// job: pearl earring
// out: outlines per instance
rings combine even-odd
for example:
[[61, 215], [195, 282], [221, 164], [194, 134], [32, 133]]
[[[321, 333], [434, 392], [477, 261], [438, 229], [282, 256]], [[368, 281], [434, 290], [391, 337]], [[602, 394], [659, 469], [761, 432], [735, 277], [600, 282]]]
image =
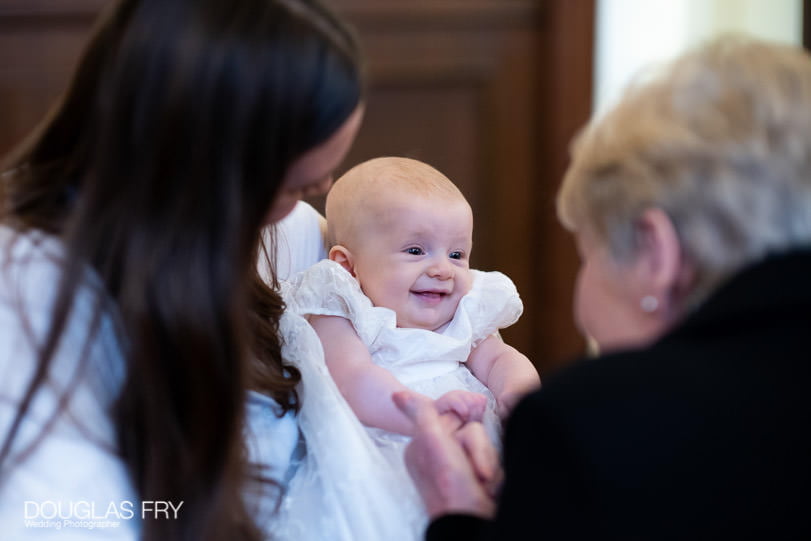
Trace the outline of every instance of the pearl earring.
[[646, 295], [641, 299], [640, 304], [641, 309], [645, 312], [650, 313], [656, 311], [659, 306], [659, 300], [654, 296], [650, 295]]

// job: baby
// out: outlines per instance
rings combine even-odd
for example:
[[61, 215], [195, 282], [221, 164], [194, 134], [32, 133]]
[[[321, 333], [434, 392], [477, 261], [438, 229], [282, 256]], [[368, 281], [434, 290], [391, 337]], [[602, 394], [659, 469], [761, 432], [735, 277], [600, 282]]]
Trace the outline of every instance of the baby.
[[[502, 341], [497, 331], [516, 322], [523, 308], [514, 285], [504, 274], [469, 269], [473, 225], [472, 210], [459, 189], [436, 169], [416, 160], [389, 157], [374, 159], [356, 166], [337, 181], [327, 197], [326, 209], [330, 257], [298, 274], [282, 288], [288, 312], [307, 318], [321, 342], [325, 364], [338, 390], [384, 458], [389, 494], [377, 494], [372, 503], [384, 525], [396, 522], [394, 515], [403, 515], [409, 504], [418, 505], [421, 515], [411, 528], [402, 528], [402, 539], [420, 539], [425, 516], [414, 491], [402, 460], [413, 424], [393, 405], [392, 393], [410, 388], [435, 400], [440, 412], [454, 412], [463, 420], [482, 419], [497, 444], [501, 422], [522, 395], [541, 384], [536, 370], [526, 357]], [[346, 438], [321, 444], [324, 430], [334, 429], [339, 417], [324, 408], [318, 414], [302, 415], [302, 429], [313, 466], [310, 475], [329, 486], [329, 476], [343, 476], [343, 472], [325, 472], [324, 462], [349, 445]], [[304, 407], [315, 411], [315, 386], [325, 382], [303, 375]], [[337, 500], [354, 501], [371, 490], [356, 487]], [[381, 510], [390, 499], [396, 504], [390, 513]], [[294, 478], [292, 492], [302, 493]], [[385, 538], [381, 532], [369, 532], [376, 538]], [[349, 521], [334, 516], [332, 523]], [[330, 513], [338, 513], [333, 502]], [[365, 517], [375, 516], [368, 508]], [[329, 391], [318, 389], [319, 397]], [[326, 493], [324, 486], [315, 492]]]
[[[513, 323], [523, 310], [512, 282], [500, 273], [479, 273], [468, 268], [472, 245], [473, 218], [471, 208], [458, 188], [436, 169], [416, 160], [389, 157], [370, 160], [353, 168], [338, 181], [328, 195], [326, 208], [331, 264], [322, 265], [351, 283], [346, 296], [364, 294], [369, 301], [346, 313], [331, 313], [327, 309], [309, 319], [324, 344], [329, 371], [362, 423], [402, 434], [410, 432], [410, 424], [388, 398], [406, 386], [430, 395], [454, 388], [465, 389], [494, 398], [502, 418], [524, 392], [539, 385], [538, 374], [527, 358], [501, 340], [496, 331]], [[385, 319], [396, 324], [387, 328], [396, 344], [382, 347], [379, 337], [362, 332], [370, 326], [360, 321], [363, 307], [377, 330]], [[464, 416], [464, 404], [438, 404], [441, 410], [452, 409]], [[410, 355], [392, 355], [393, 349], [409, 351]], [[476, 288], [459, 311], [460, 302], [470, 294], [476, 280]], [[446, 389], [435, 379], [444, 375]], [[468, 370], [478, 381], [465, 377]], [[438, 355], [450, 351], [459, 356]]]

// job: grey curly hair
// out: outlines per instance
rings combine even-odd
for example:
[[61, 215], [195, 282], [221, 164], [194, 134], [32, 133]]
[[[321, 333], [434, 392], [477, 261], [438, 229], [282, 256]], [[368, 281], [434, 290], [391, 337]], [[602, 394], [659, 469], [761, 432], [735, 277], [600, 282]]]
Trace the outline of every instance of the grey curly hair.
[[658, 71], [642, 73], [612, 110], [590, 122], [573, 142], [571, 163], [557, 197], [558, 218], [572, 232], [585, 228], [606, 244], [616, 261], [629, 261], [636, 254], [634, 222], [647, 208], [661, 208], [674, 223], [684, 253], [696, 271], [691, 300], [698, 303], [731, 273], [769, 254], [811, 245], [811, 56], [802, 49], [758, 40], [738, 35], [726, 35], [690, 52]]

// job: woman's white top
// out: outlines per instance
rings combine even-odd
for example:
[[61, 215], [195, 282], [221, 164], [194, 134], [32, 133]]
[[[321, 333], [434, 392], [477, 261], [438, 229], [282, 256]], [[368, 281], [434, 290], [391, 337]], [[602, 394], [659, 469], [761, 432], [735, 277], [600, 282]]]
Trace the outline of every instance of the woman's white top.
[[[274, 262], [277, 278], [286, 279], [327, 257], [326, 246], [324, 236], [324, 219], [319, 212], [306, 202], [300, 200], [291, 212], [283, 219], [265, 230], [263, 237], [268, 245], [272, 229], [275, 235], [275, 258]], [[259, 264], [260, 275], [267, 277], [269, 273], [266, 259], [260, 257]]]
[[[0, 532], [3, 539], [114, 540], [137, 540], [142, 513], [150, 513], [155, 505], [138, 500], [127, 472], [117, 453], [115, 428], [108, 413], [123, 381], [123, 356], [109, 316], [102, 317], [98, 330], [88, 342], [95, 276], [88, 271], [86, 288], [78, 295], [61, 344], [52, 362], [47, 384], [39, 390], [15, 437], [13, 454], [25, 454], [19, 463], [11, 463], [0, 472]], [[42, 341], [50, 320], [53, 299], [61, 274], [61, 245], [57, 240], [38, 233], [20, 235], [0, 225], [0, 439], [4, 442], [37, 363], [36, 345]], [[279, 406], [271, 399], [257, 393], [248, 393], [246, 439], [250, 459], [265, 467], [265, 473], [283, 483], [289, 477], [299, 439], [297, 420], [292, 411], [279, 418]], [[306, 267], [325, 256], [318, 212], [302, 202], [279, 224], [278, 249], [283, 274]], [[273, 495], [259, 502], [258, 521], [267, 527], [272, 520]], [[64, 411], [54, 417], [62, 391], [75, 387]], [[80, 359], [85, 359], [84, 369], [79, 373]]]
[[409, 388], [436, 399], [449, 390], [464, 389], [484, 394], [490, 401], [485, 423], [494, 439], [498, 438], [498, 422], [493, 395], [464, 365], [473, 348], [486, 338], [515, 322], [522, 312], [522, 305], [513, 282], [502, 273], [473, 271], [472, 290], [462, 298], [452, 320], [441, 332], [396, 327], [396, 313], [388, 308], [373, 306], [353, 277], [337, 263], [325, 259], [281, 285], [287, 308], [282, 324], [282, 335], [287, 338], [284, 355], [286, 360], [302, 371], [300, 425], [306, 445], [306, 456], [291, 482], [275, 530], [280, 539], [310, 540], [327, 539], [333, 540], [376, 539], [412, 541], [422, 539], [428, 517], [402, 460], [407, 437], [362, 425], [339, 392], [327, 370], [320, 341], [304, 317], [311, 315], [339, 316], [348, 319], [369, 350], [374, 363], [387, 369]]
[[[279, 406], [272, 398], [251, 391], [247, 406], [246, 444], [250, 460], [264, 468], [264, 473], [277, 480], [284, 486], [295, 471], [304, 452], [298, 426], [298, 420], [294, 412], [290, 411], [279, 418]], [[263, 232], [266, 245], [273, 250], [274, 263], [277, 277], [283, 280], [325, 258], [326, 254], [322, 223], [324, 218], [308, 203], [299, 201], [290, 214]], [[256, 502], [257, 508], [255, 516], [260, 526], [269, 531], [275, 523], [278, 492], [271, 490]], [[283, 318], [282, 327], [287, 350], [299, 341], [298, 331], [289, 325], [289, 318]], [[258, 262], [260, 275], [269, 279], [268, 261], [261, 254]], [[272, 234], [275, 238], [275, 245], [268, 242]], [[305, 335], [312, 331], [308, 326], [303, 331]], [[276, 229], [271, 233], [270, 228]]]
[[[89, 337], [94, 278], [89, 272], [85, 286], [78, 295], [62, 341], [53, 358], [46, 383], [35, 396], [28, 414], [23, 419], [11, 450], [20, 460], [4, 464], [0, 479], [0, 527], [6, 539], [111, 540], [133, 540], [138, 537], [142, 507], [136, 496], [123, 463], [116, 454], [115, 431], [108, 413], [122, 382], [122, 356], [109, 317], [103, 317], [96, 333]], [[37, 361], [37, 344], [41, 343], [48, 327], [55, 293], [61, 275], [59, 242], [40, 234], [17, 235], [8, 228], [0, 225], [0, 437], [4, 442], [15, 418], [17, 408], [34, 373]], [[64, 409], [57, 414], [60, 397], [75, 384]]]

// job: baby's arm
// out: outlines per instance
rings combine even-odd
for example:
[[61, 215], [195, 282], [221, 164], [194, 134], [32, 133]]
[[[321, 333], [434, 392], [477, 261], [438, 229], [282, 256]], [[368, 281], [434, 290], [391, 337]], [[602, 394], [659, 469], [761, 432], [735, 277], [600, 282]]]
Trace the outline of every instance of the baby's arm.
[[356, 332], [350, 321], [344, 318], [335, 316], [311, 316], [310, 323], [320, 338], [323, 346], [327, 367], [339, 390], [359, 419], [364, 425], [376, 427], [392, 432], [408, 435], [412, 434], [413, 424], [395, 405], [391, 398], [393, 393], [408, 390], [389, 371], [373, 363], [369, 351]]
[[[321, 340], [328, 369], [339, 390], [358, 418], [363, 424], [406, 435], [412, 435], [413, 423], [396, 406], [391, 398], [393, 393], [409, 390], [387, 370], [373, 363], [367, 347], [361, 340], [349, 320], [336, 316], [311, 316], [310, 323]], [[436, 407], [441, 414], [452, 413], [458, 416], [461, 421], [481, 420], [487, 400], [483, 395], [461, 390], [448, 392], [436, 400]]]
[[488, 387], [495, 396], [499, 415], [502, 419], [506, 417], [521, 397], [528, 392], [540, 387], [540, 379], [536, 370], [528, 358], [512, 347], [503, 342], [497, 335], [492, 335], [479, 344], [471, 353], [467, 361], [468, 367], [474, 375]]

